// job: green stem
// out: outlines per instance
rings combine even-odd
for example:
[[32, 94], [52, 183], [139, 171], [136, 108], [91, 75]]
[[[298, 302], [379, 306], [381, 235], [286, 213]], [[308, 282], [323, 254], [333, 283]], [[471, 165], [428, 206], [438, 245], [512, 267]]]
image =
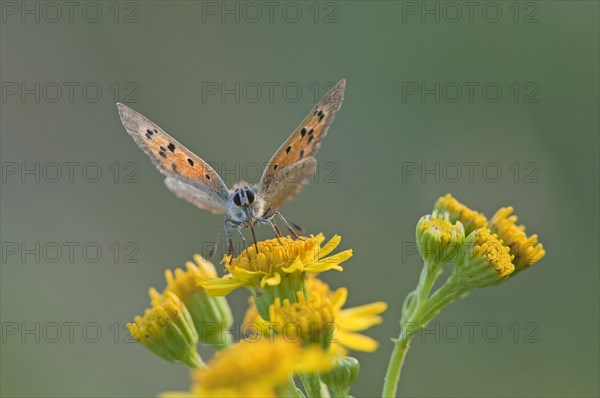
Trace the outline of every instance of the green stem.
[[297, 387], [294, 381], [294, 377], [290, 377], [286, 386], [282, 392], [281, 396], [296, 398], [304, 398], [304, 396], [301, 392]]
[[423, 309], [420, 316], [424, 321], [422, 326], [424, 326], [442, 310], [445, 306], [458, 299], [467, 295], [469, 291], [468, 288], [461, 287], [449, 280], [428, 299], [427, 304]]
[[320, 381], [321, 390], [321, 394], [323, 397], [324, 398], [331, 398], [331, 396], [328, 387], [325, 383], [321, 382]]
[[417, 308], [422, 307], [432, 289], [435, 282], [438, 279], [442, 272], [442, 264], [431, 261], [425, 261], [419, 280], [412, 303], [410, 310], [414, 312]]
[[182, 359], [182, 362], [187, 366], [193, 369], [206, 367], [206, 365], [199, 355], [196, 351], [192, 351], [187, 358]]
[[300, 377], [306, 391], [308, 398], [325, 398], [329, 394], [323, 394], [321, 381], [317, 374], [301, 374]]
[[410, 341], [414, 335], [405, 332], [401, 332], [399, 338], [394, 341], [395, 346], [391, 356], [390, 362], [387, 371], [382, 396], [386, 398], [396, 396], [397, 386], [404, 360], [408, 349], [410, 345]]
[[442, 264], [426, 261], [422, 270], [417, 287], [413, 292], [409, 293], [410, 300], [407, 306], [405, 302], [403, 310], [408, 312], [401, 315], [401, 331], [398, 338], [394, 340], [394, 349], [392, 353], [385, 378], [382, 396], [387, 398], [396, 396], [398, 382], [403, 364], [413, 336], [422, 328], [447, 304], [460, 296], [460, 292], [457, 292], [454, 288], [455, 284], [449, 284], [448, 282], [432, 295], [430, 293], [436, 281], [442, 273]]

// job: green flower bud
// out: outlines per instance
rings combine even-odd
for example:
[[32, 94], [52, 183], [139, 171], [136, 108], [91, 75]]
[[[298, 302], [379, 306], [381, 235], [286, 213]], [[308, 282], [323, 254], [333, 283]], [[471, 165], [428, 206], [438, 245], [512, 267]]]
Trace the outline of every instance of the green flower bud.
[[197, 278], [216, 277], [217, 273], [213, 264], [196, 254], [194, 258], [195, 263], [190, 261], [186, 262], [186, 270], [178, 269], [165, 271], [167, 286], [163, 293], [170, 291], [176, 294], [185, 305], [190, 314], [201, 342], [219, 349], [228, 344], [228, 338], [227, 331], [232, 323], [232, 312], [225, 297], [214, 297], [208, 294], [202, 287], [197, 286]]
[[154, 296], [152, 308], [146, 310], [143, 317], [137, 316], [134, 323], [129, 323], [128, 328], [132, 336], [140, 342], [153, 353], [167, 361], [175, 363], [182, 363], [193, 369], [204, 365], [196, 350], [198, 335], [194, 326], [191, 316], [183, 303], [174, 293], [168, 292], [163, 296], [157, 297], [158, 293], [152, 289]]
[[360, 367], [358, 360], [352, 357], [346, 356], [336, 359], [336, 360], [334, 369], [321, 375], [321, 379], [331, 390], [334, 397], [347, 397], [349, 393], [350, 388], [357, 378], [359, 373]]
[[459, 221], [463, 224], [466, 236], [476, 229], [487, 226], [487, 218], [482, 214], [473, 210], [456, 200], [450, 193], [437, 200], [434, 206], [434, 211], [437, 211], [442, 214], [446, 212], [449, 214], [449, 218], [452, 223]]
[[466, 289], [474, 287], [481, 288], [496, 284], [501, 282], [514, 272], [515, 266], [511, 263], [514, 257], [510, 253], [510, 248], [503, 243], [500, 239], [487, 228], [480, 228], [471, 233], [465, 240], [463, 247], [457, 258], [455, 271], [451, 277], [453, 283]]
[[436, 210], [431, 215], [427, 215], [421, 218], [417, 224], [416, 233], [417, 244], [421, 255], [426, 262], [440, 264], [444, 264], [453, 260], [457, 255], [464, 240], [464, 230], [462, 224], [458, 220], [455, 225], [450, 222], [447, 212], [440, 216]]

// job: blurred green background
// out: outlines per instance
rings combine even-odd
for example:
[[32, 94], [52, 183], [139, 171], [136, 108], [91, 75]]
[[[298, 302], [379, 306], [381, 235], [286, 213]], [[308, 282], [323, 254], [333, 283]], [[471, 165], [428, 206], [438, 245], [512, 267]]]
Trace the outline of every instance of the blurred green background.
[[[332, 82], [347, 78], [346, 100], [319, 154], [319, 177], [285, 208], [285, 214], [311, 231], [343, 235], [342, 247], [356, 252], [343, 273], [330, 272], [322, 277], [334, 287], [348, 286], [350, 306], [384, 299], [389, 304], [384, 323], [367, 332], [382, 343], [376, 354], [355, 353], [363, 366], [353, 396], [379, 396], [404, 296], [415, 287], [422, 263], [412, 250], [415, 224], [441, 194], [449, 193], [489, 216], [500, 206], [513, 205], [529, 232], [538, 233], [548, 253], [542, 262], [501, 286], [478, 291], [445, 309], [426, 333], [415, 337], [398, 387], [401, 396], [599, 396], [598, 150], [599, 146], [599, 7], [596, 1], [479, 2], [472, 11], [461, 3], [368, 1], [243, 3], [239, 2], [139, 1], [134, 2], [78, 2], [71, 11], [61, 2], [2, 2], [1, 51], [1, 222], [1, 395], [9, 397], [34, 396], [154, 396], [164, 390], [188, 390], [188, 371], [160, 360], [138, 345], [129, 343], [124, 325], [148, 306], [147, 287], [164, 288], [163, 269], [180, 266], [221, 230], [221, 219], [184, 203], [165, 189], [163, 179], [122, 128], [114, 104], [118, 99], [144, 114], [205, 160], [215, 163], [230, 185], [238, 177], [255, 178], [255, 166], [267, 161]], [[237, 291], [229, 297], [238, 321], [245, 311], [247, 292]], [[267, 228], [260, 228], [260, 237], [271, 237]], [[467, 336], [471, 322], [475, 326], [473, 339]]]

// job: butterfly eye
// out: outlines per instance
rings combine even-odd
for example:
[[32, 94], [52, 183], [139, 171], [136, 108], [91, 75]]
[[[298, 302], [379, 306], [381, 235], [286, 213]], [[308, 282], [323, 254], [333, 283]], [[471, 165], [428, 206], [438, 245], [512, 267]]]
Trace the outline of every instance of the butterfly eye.
[[241, 206], [241, 202], [239, 192], [236, 192], [233, 198], [234, 205]]
[[255, 195], [254, 194], [250, 189], [246, 189], [245, 193], [248, 200], [249, 204], [252, 204], [253, 203], [255, 199]]

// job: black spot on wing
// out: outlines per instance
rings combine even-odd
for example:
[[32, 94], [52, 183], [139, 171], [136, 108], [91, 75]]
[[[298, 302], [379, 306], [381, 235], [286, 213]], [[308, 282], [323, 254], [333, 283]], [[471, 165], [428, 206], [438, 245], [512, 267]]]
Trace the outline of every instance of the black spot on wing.
[[278, 166], [276, 163], [273, 167], [273, 170], [276, 170]]
[[176, 163], [172, 163], [171, 166], [172, 169], [174, 173], [178, 173], [177, 168], [177, 167]]
[[306, 128], [304, 127], [302, 128], [300, 133], [302, 138], [304, 137], [307, 132]]
[[159, 155], [164, 158], [166, 159], [167, 157], [166, 153], [163, 151], [159, 151]]
[[148, 129], [147, 130], [147, 134], [151, 136], [155, 133], [151, 130], [149, 129]]
[[190, 158], [187, 159], [187, 160], [190, 165], [190, 166], [194, 166], [194, 161]]
[[171, 143], [168, 144], [168, 148], [173, 154], [175, 151], [175, 145]]
[[314, 139], [314, 135], [310, 135], [308, 139], [308, 143], [309, 143]]
[[152, 135], [148, 133], [145, 134], [145, 135], [147, 139], [152, 139]]
[[159, 146], [160, 151], [166, 152], [167, 149], [163, 146]]
[[289, 154], [289, 152], [290, 152], [292, 148], [293, 147], [289, 146], [287, 147], [285, 152], [287, 153], [285, 154]]
[[300, 153], [300, 158], [301, 160], [304, 156], [304, 150], [301, 150]]
[[205, 176], [209, 181], [211, 178], [209, 174], [205, 174]]

